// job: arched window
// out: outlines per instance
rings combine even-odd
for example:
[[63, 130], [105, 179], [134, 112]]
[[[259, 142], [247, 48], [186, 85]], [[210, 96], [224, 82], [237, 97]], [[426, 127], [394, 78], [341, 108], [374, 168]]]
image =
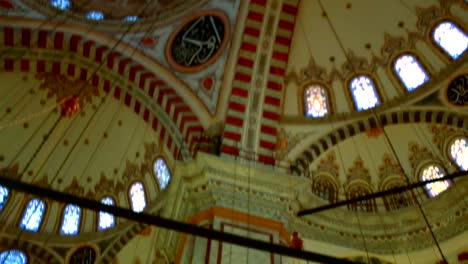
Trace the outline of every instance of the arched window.
[[171, 176], [168, 168], [164, 159], [162, 158], [157, 158], [154, 163], [153, 169], [161, 190], [164, 190], [167, 186], [171, 178]]
[[[375, 200], [373, 199], [367, 199], [369, 200], [365, 200], [353, 203], [348, 205], [348, 209], [355, 211], [370, 212], [374, 212], [376, 211], [376, 207]], [[347, 197], [347, 199], [354, 199], [363, 196], [370, 195], [371, 193], [370, 189], [367, 188], [363, 186], [354, 186], [348, 190]]]
[[70, 0], [51, 0], [50, 3], [52, 6], [61, 10], [67, 10], [71, 8], [71, 4]]
[[[411, 194], [407, 191], [403, 192], [401, 192], [387, 195], [383, 197], [384, 204], [386, 209], [389, 211], [401, 209], [409, 206], [413, 204], [413, 199], [412, 201]], [[405, 183], [400, 181], [396, 181], [398, 182], [393, 182], [386, 184], [383, 190], [388, 190], [399, 187], [405, 186]]]
[[450, 156], [452, 160], [456, 163], [461, 170], [466, 171], [468, 170], [468, 139], [465, 137], [459, 137], [454, 140], [450, 146]]
[[16, 250], [8, 250], [0, 253], [0, 263], [3, 264], [26, 264], [28, 259], [27, 258], [26, 253], [25, 255], [22, 251]]
[[428, 81], [429, 77], [416, 58], [412, 55], [405, 54], [401, 56], [395, 61], [394, 66], [396, 73], [408, 91], [412, 91], [419, 87]]
[[20, 223], [20, 227], [21, 229], [33, 232], [37, 232], [39, 229], [43, 219], [46, 207], [45, 202], [37, 198], [34, 198], [28, 202], [22, 218]]
[[366, 110], [374, 107], [380, 104], [380, 101], [373, 82], [369, 77], [362, 75], [356, 77], [351, 80], [350, 85], [351, 92], [354, 99], [355, 106], [358, 111]]
[[136, 212], [142, 212], [146, 206], [145, 192], [143, 184], [140, 182], [137, 182], [133, 183], [129, 191], [129, 193], [131, 204], [132, 210]]
[[68, 204], [65, 208], [63, 214], [62, 222], [61, 225], [60, 234], [65, 235], [77, 235], [79, 231], [80, 224], [81, 218], [81, 209], [79, 206], [72, 204]]
[[[100, 230], [100, 231], [112, 228], [115, 226], [115, 219], [114, 215], [111, 214], [106, 212], [99, 212], [98, 226], [98, 230]], [[108, 196], [101, 199], [101, 203], [105, 204], [106, 205], [115, 205], [114, 199], [112, 197]]]
[[338, 200], [338, 191], [335, 184], [329, 179], [326, 179], [328, 178], [321, 176], [323, 177], [318, 177], [315, 181], [314, 179], [313, 188], [313, 192], [317, 195], [323, 199], [327, 200], [331, 203], [336, 203]]
[[9, 189], [1, 185], [0, 186], [0, 212], [3, 209], [6, 204], [7, 201], [9, 196]]
[[456, 59], [464, 53], [468, 46], [468, 38], [466, 34], [454, 24], [448, 21], [446, 21], [441, 23], [436, 26], [433, 32], [433, 37], [435, 42], [449, 55], [454, 59]]
[[[430, 165], [425, 166], [423, 170], [421, 172], [420, 177], [421, 181], [425, 181], [439, 178], [444, 177], [446, 173], [445, 172], [443, 168], [439, 166], [434, 164], [430, 164]], [[427, 192], [430, 197], [434, 197], [438, 195], [446, 190], [451, 186], [451, 182], [447, 180], [443, 181], [440, 181], [429, 183], [425, 185], [425, 188]]]
[[305, 101], [305, 112], [306, 116], [311, 117], [317, 118], [326, 116], [329, 112], [328, 99], [327, 91], [322, 87], [318, 85], [310, 85], [305, 91], [304, 97]]

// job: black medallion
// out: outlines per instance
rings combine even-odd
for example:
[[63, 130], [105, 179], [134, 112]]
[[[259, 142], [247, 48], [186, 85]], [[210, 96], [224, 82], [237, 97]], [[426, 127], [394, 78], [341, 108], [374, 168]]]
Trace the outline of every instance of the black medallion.
[[96, 251], [91, 247], [81, 247], [74, 252], [70, 258], [69, 263], [72, 264], [94, 264], [96, 260]]
[[196, 18], [184, 25], [180, 31], [175, 35], [170, 48], [170, 55], [175, 63], [183, 67], [196, 67], [204, 64], [214, 57], [223, 45], [226, 32], [225, 23], [222, 18], [215, 15], [205, 15]]
[[446, 91], [447, 98], [449, 102], [450, 103], [457, 106], [464, 106], [468, 105], [468, 74], [466, 74], [459, 76], [451, 81]]

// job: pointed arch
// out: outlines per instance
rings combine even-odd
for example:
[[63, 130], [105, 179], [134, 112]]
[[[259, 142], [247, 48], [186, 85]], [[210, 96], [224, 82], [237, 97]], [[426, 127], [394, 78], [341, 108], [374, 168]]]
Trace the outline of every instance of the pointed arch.
[[361, 111], [370, 109], [375, 107], [379, 105], [380, 101], [379, 96], [374, 83], [370, 77], [365, 75], [360, 75], [351, 79], [349, 86], [350, 91], [355, 105], [356, 110]]
[[64, 208], [63, 215], [60, 230], [60, 234], [65, 235], [77, 235], [79, 232], [80, 225], [81, 219], [81, 208], [78, 206], [73, 204], [69, 204]]
[[24, 230], [32, 232], [36, 232], [40, 229], [44, 216], [46, 209], [46, 204], [43, 200], [36, 198], [30, 200], [27, 204], [22, 217], [20, 223], [19, 227]]
[[[445, 169], [441, 166], [435, 163], [431, 163], [424, 166], [419, 173], [419, 177], [420, 181], [425, 181], [440, 178], [446, 175]], [[441, 181], [429, 183], [425, 185], [426, 192], [429, 197], [433, 198], [440, 194], [452, 186], [452, 182], [448, 180], [444, 180], [446, 181]]]
[[164, 158], [160, 157], [158, 157], [154, 162], [153, 166], [153, 170], [154, 176], [155, 176], [158, 183], [159, 187], [160, 190], [164, 190], [168, 185], [171, 179], [171, 174]]
[[146, 198], [145, 189], [143, 183], [139, 181], [137, 181], [132, 184], [129, 190], [129, 195], [131, 207], [133, 211], [137, 212], [141, 212], [145, 209], [146, 205]]
[[329, 114], [331, 110], [330, 107], [330, 101], [329, 94], [327, 90], [324, 86], [317, 84], [312, 84], [305, 87], [303, 95], [303, 98], [305, 114], [308, 117], [318, 118], [323, 117]]
[[330, 177], [321, 175], [321, 176], [316, 177], [313, 182], [312, 188], [312, 192], [323, 199], [329, 201], [330, 203], [334, 203], [338, 202], [338, 193], [339, 195], [338, 187], [337, 183], [333, 180]]
[[413, 91], [429, 81], [429, 77], [428, 74], [419, 61], [414, 55], [408, 53], [401, 55], [395, 60], [393, 66], [395, 72], [402, 83], [405, 87], [407, 91]]
[[28, 261], [27, 255], [23, 252], [19, 250], [13, 249], [12, 250], [8, 250], [0, 252], [0, 263], [5, 264], [26, 264]]
[[434, 26], [432, 37], [435, 43], [447, 54], [453, 59], [457, 59], [465, 52], [468, 47], [468, 38], [467, 34], [451, 21], [444, 21]]
[[[353, 203], [348, 205], [348, 209], [353, 211], [370, 212], [377, 212], [377, 209], [375, 199], [367, 199], [369, 200], [365, 200]], [[369, 186], [364, 185], [360, 184], [356, 184], [349, 187], [346, 193], [346, 198], [349, 199], [355, 199], [362, 196], [370, 195], [372, 192]]]
[[468, 138], [466, 137], [459, 136], [459, 137], [454, 138], [449, 146], [449, 155], [452, 161], [458, 166], [460, 170], [467, 171], [468, 169]]
[[8, 188], [1, 185], [0, 186], [0, 212], [2, 211], [6, 204], [8, 200], [10, 192]]
[[[101, 210], [98, 214], [98, 231], [102, 231], [113, 228], [115, 225], [115, 216], [107, 212], [102, 212]], [[116, 205], [114, 200], [111, 196], [107, 196], [101, 199], [101, 203], [105, 204], [106, 205]]]

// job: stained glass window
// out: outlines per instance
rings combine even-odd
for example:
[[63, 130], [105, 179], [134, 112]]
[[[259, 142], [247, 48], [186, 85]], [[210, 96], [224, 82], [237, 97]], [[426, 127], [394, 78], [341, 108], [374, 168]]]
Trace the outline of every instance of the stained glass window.
[[52, 6], [61, 10], [66, 10], [70, 9], [71, 5], [71, 4], [70, 0], [51, 0], [50, 3]]
[[27, 257], [22, 251], [16, 250], [8, 250], [0, 253], [0, 263], [3, 264], [26, 264], [27, 262]]
[[[401, 209], [409, 206], [413, 204], [413, 200], [411, 198], [411, 193], [407, 191], [404, 192], [396, 193], [395, 193], [384, 196], [383, 199], [385, 207], [388, 211]], [[398, 182], [393, 182], [386, 184], [386, 186], [382, 189], [386, 190], [389, 190], [394, 188], [401, 187], [405, 186], [405, 183], [401, 181], [396, 181]]]
[[427, 82], [429, 78], [427, 74], [415, 57], [411, 55], [402, 55], [395, 61], [394, 68], [401, 81], [402, 81], [408, 91], [412, 91], [419, 87], [423, 84]]
[[132, 210], [136, 212], [142, 212], [146, 206], [146, 204], [145, 193], [143, 184], [140, 182], [135, 182], [131, 187], [129, 192], [131, 203]]
[[45, 202], [37, 198], [34, 198], [28, 202], [22, 218], [20, 224], [20, 228], [27, 231], [36, 232], [39, 230], [45, 211], [45, 206], [46, 208]]
[[65, 208], [64, 210], [62, 222], [61, 227], [60, 234], [65, 235], [77, 235], [79, 231], [80, 224], [81, 218], [81, 209], [78, 205], [68, 204]]
[[139, 18], [138, 16], [134, 15], [130, 16], [128, 16], [123, 19], [125, 22], [134, 22], [138, 20]]
[[433, 37], [436, 43], [446, 52], [454, 59], [460, 57], [468, 47], [468, 38], [466, 34], [455, 25], [452, 23], [447, 21], [441, 23], [435, 28], [433, 33]]
[[[106, 212], [99, 212], [99, 218], [98, 225], [98, 229], [102, 231], [103, 230], [109, 229], [114, 227], [115, 225], [115, 219], [114, 215], [111, 214]], [[101, 199], [101, 203], [105, 204], [106, 205], [114, 205], [115, 203], [112, 197], [108, 196]]]
[[6, 204], [7, 201], [9, 196], [9, 189], [1, 185], [0, 186], [0, 212]]
[[352, 94], [354, 99], [355, 105], [358, 111], [365, 110], [372, 108], [380, 104], [380, 101], [374, 85], [372, 81], [369, 77], [365, 76], [359, 76], [352, 79], [350, 86]]
[[453, 161], [458, 165], [461, 170], [466, 171], [468, 170], [468, 139], [464, 137], [460, 137], [460, 138], [455, 139], [450, 146], [450, 155]]
[[91, 11], [86, 14], [86, 18], [90, 20], [103, 20], [104, 18], [104, 13], [103, 13], [99, 11]]
[[[422, 170], [421, 175], [421, 180], [424, 181], [440, 178], [445, 176], [445, 171], [440, 166], [434, 165], [428, 165]], [[443, 192], [451, 186], [451, 182], [446, 180], [444, 181], [439, 181], [426, 184], [425, 187], [430, 197], [434, 197], [438, 195]]]
[[328, 98], [326, 90], [322, 87], [318, 85], [312, 85], [307, 88], [305, 92], [305, 100], [306, 116], [314, 117], [315, 118], [319, 117], [323, 117], [328, 114]]
[[161, 190], [164, 190], [167, 186], [171, 178], [171, 176], [168, 168], [164, 159], [160, 158], [158, 158], [154, 163], [154, 173], [156, 176]]

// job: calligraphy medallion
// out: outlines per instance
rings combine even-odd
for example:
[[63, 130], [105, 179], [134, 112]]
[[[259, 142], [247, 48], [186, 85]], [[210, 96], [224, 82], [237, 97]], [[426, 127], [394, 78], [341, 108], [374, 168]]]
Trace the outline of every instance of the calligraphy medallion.
[[467, 106], [468, 104], [468, 74], [464, 74], [457, 77], [453, 80], [450, 83], [447, 88], [446, 93], [447, 99], [450, 104], [457, 106]]
[[166, 46], [166, 57], [171, 66], [179, 71], [186, 72], [191, 72], [198, 71], [212, 64], [220, 56], [226, 45], [229, 34], [229, 21], [226, 15], [219, 11], [213, 10], [209, 10], [198, 14], [190, 18], [173, 32]]

